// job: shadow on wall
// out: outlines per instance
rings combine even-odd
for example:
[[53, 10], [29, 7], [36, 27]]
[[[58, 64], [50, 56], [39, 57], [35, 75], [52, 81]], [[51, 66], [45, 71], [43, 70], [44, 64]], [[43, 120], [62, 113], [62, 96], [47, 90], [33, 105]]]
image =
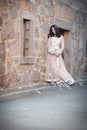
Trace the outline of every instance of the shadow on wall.
[[5, 73], [5, 64], [6, 54], [6, 50], [5, 43], [0, 43], [0, 87], [3, 88], [4, 86], [3, 80]]
[[85, 69], [84, 70], [85, 74], [87, 74], [87, 39], [86, 41], [86, 58], [85, 63], [86, 61], [85, 65]]

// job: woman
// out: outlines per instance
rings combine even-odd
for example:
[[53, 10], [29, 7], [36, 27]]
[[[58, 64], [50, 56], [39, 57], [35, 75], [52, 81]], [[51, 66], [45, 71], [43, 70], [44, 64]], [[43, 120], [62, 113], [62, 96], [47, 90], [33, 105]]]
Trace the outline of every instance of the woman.
[[47, 52], [47, 57], [46, 72], [46, 79], [45, 79], [46, 81], [51, 83], [55, 82], [58, 83], [60, 81], [66, 82], [70, 85], [74, 84], [75, 81], [74, 80], [72, 77], [67, 71], [65, 67], [65, 65], [62, 57], [62, 53], [64, 49], [64, 39], [60, 32], [59, 28], [55, 25], [53, 25], [50, 27], [50, 31], [48, 35], [48, 39]]

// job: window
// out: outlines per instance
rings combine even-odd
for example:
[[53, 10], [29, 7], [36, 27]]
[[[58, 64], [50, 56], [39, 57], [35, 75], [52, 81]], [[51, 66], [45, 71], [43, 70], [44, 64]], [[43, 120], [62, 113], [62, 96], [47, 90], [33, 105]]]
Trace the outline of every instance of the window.
[[20, 20], [21, 24], [20, 37], [20, 64], [33, 64], [34, 61], [33, 50], [34, 34], [34, 18], [33, 14], [32, 14], [28, 12], [21, 12], [21, 20], [20, 18], [21, 22]]
[[25, 19], [23, 19], [23, 23], [24, 33], [23, 44], [24, 42], [23, 47], [23, 57], [29, 56], [29, 45], [30, 44], [29, 41], [30, 43], [29, 39], [30, 41], [29, 35], [30, 37], [29, 33], [30, 29], [29, 31], [30, 23], [32, 21]]

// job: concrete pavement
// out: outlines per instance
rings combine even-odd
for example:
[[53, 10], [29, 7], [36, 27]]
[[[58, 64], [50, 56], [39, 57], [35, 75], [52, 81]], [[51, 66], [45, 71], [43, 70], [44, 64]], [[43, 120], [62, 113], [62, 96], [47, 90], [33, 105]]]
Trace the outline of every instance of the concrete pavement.
[[38, 86], [35, 88], [38, 88], [33, 90], [35, 91], [28, 91], [23, 93], [10, 95], [5, 96], [5, 95], [0, 98], [0, 130], [87, 130], [87, 82], [86, 80], [83, 82], [79, 82], [75, 85], [70, 88], [72, 89], [66, 88], [60, 89], [59, 86], [53, 87], [48, 85], [48, 87], [44, 86], [43, 85], [43, 89], [39, 89], [42, 87]]

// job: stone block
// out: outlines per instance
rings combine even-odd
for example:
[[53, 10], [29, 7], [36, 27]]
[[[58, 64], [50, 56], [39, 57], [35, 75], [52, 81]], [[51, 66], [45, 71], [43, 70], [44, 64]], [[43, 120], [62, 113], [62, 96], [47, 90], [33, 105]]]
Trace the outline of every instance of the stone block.
[[18, 16], [18, 8], [14, 6], [10, 8], [12, 9], [10, 10], [11, 12], [12, 17], [15, 18]]
[[55, 21], [56, 25], [59, 25], [57, 26], [66, 30], [72, 30], [73, 26], [73, 24], [72, 23], [68, 21], [63, 19], [57, 18]]
[[0, 77], [0, 88], [2, 85], [2, 79]]
[[73, 22], [74, 18], [74, 10], [71, 8], [69, 8], [71, 7], [65, 4], [59, 3], [59, 4], [55, 6], [55, 17], [58, 18], [64, 19], [69, 21], [72, 22]]
[[6, 25], [3, 27], [1, 34], [1, 39], [2, 41], [8, 38], [9, 34], [11, 33], [13, 28], [13, 24], [12, 21], [10, 22]]
[[0, 0], [0, 8], [4, 10], [7, 10], [8, 8], [7, 4], [7, 0]]
[[40, 36], [39, 28], [37, 26], [35, 29], [35, 37], [37, 38], [41, 37]]
[[8, 88], [9, 86], [9, 79], [8, 74], [6, 77], [5, 75], [2, 79], [2, 85], [5, 87], [3, 88]]
[[20, 2], [20, 9], [23, 10], [33, 12], [34, 9], [32, 3], [22, 0]]
[[64, 4], [62, 7], [62, 11], [61, 18], [68, 20], [68, 21], [73, 22], [74, 20], [74, 11], [71, 7], [70, 9], [70, 6]]
[[29, 77], [25, 70], [23, 70], [21, 74], [20, 79], [21, 84], [27, 84], [29, 81]]
[[41, 77], [40, 74], [41, 73], [37, 70], [33, 70], [31, 75], [30, 80], [32, 82], [39, 82]]
[[42, 26], [41, 27], [46, 36], [48, 35], [49, 31], [49, 26], [47, 22], [44, 22]]
[[37, 50], [39, 50], [39, 40], [35, 40], [34, 44], [34, 48]]
[[0, 28], [2, 26], [3, 22], [1, 16], [0, 19]]
[[33, 64], [34, 62], [34, 58], [32, 57], [21, 57], [19, 63], [22, 64], [26, 65], [29, 64]]
[[21, 0], [20, 5], [20, 9], [22, 10], [26, 10], [26, 2], [23, 0]]
[[46, 71], [46, 67], [45, 66], [41, 66], [41, 72], [45, 73]]

